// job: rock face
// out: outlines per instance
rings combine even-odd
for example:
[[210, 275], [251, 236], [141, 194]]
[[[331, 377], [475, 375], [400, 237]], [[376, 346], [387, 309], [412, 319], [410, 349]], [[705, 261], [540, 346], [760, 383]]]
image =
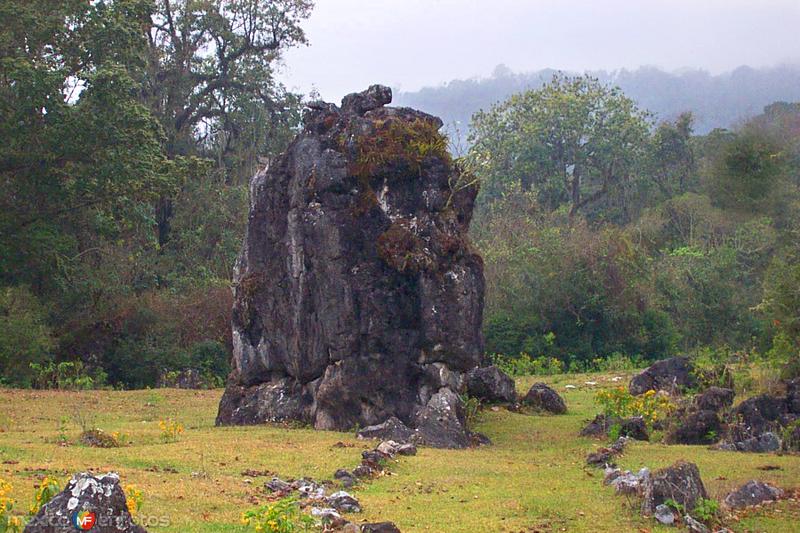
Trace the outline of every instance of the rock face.
[[523, 399], [522, 403], [530, 406], [536, 409], [554, 414], [564, 414], [567, 410], [566, 404], [562, 397], [554, 390], [550, 387], [543, 383], [535, 383]]
[[24, 533], [74, 533], [78, 528], [76, 519], [95, 520], [91, 531], [99, 533], [146, 533], [145, 529], [135, 524], [128, 510], [125, 494], [120, 485], [118, 474], [111, 473], [97, 477], [88, 473], [82, 473], [74, 476], [63, 491], [41, 508], [39, 512], [24, 529]]
[[669, 467], [657, 471], [651, 475], [645, 484], [643, 492], [643, 512], [647, 515], [652, 515], [658, 506], [671, 499], [683, 506], [687, 512], [691, 512], [701, 498], [709, 498], [700, 477], [699, 470], [696, 464], [680, 461]]
[[779, 500], [784, 494], [782, 490], [760, 481], [755, 480], [751, 480], [741, 487], [727, 495], [724, 501], [725, 505], [731, 509], [738, 509], [757, 505], [765, 502]]
[[515, 383], [513, 379], [504, 373], [497, 367], [493, 365], [492, 366], [477, 368], [469, 372], [466, 379], [467, 389], [469, 395], [490, 403], [514, 403], [516, 400]]
[[484, 348], [481, 328], [484, 293], [483, 262], [468, 242], [467, 232], [477, 191], [469, 176], [461, 173], [448, 154], [439, 119], [412, 109], [383, 107], [391, 101], [391, 90], [375, 85], [367, 91], [345, 97], [341, 107], [316, 101], [304, 115], [304, 128], [283, 155], [251, 181], [251, 204], [244, 246], [235, 269], [233, 320], [234, 367], [219, 409], [217, 424], [250, 424], [289, 419], [304, 421], [319, 429], [343, 430], [379, 424], [394, 416], [412, 429], [439, 407], [441, 397], [460, 390], [465, 374], [480, 364]]
[[697, 382], [693, 372], [693, 366], [687, 357], [673, 357], [655, 363], [639, 374], [633, 377], [629, 385], [630, 394], [637, 395], [642, 394], [650, 390], [660, 391], [662, 390], [671, 393], [680, 393], [685, 389], [695, 386]]

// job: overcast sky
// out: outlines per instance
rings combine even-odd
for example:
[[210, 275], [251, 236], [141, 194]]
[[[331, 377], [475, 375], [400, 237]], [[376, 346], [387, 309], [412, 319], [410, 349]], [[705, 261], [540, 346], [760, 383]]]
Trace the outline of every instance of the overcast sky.
[[502, 63], [518, 72], [550, 68], [578, 71], [600, 69], [611, 70], [649, 65], [666, 69], [703, 68], [717, 74], [745, 64], [753, 67], [800, 62], [800, 0], [318, 0], [312, 17], [304, 24], [310, 46], [288, 52], [282, 78], [291, 89], [307, 92], [315, 86], [326, 100], [338, 101], [343, 95], [379, 82], [410, 91], [455, 79], [490, 75], [495, 66]]

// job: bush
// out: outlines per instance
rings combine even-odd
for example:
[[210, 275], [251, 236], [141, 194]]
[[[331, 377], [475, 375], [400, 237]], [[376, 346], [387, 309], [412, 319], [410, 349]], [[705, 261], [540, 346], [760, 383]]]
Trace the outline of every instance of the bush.
[[25, 287], [0, 287], [0, 380], [8, 384], [18, 386], [30, 386], [32, 375], [30, 363], [41, 364], [50, 359], [53, 346], [50, 329], [46, 325], [44, 308], [33, 294]]
[[315, 521], [310, 517], [302, 513], [298, 501], [292, 498], [285, 498], [276, 502], [259, 507], [246, 512], [242, 516], [242, 522], [258, 533], [295, 533], [299, 531], [310, 531], [315, 529]]
[[52, 362], [44, 364], [31, 363], [30, 367], [33, 373], [32, 386], [38, 389], [79, 390], [90, 390], [104, 385], [106, 377], [102, 370], [96, 371], [95, 376], [89, 375], [82, 362], [78, 361], [62, 362], [57, 364]]
[[490, 357], [494, 365], [510, 376], [543, 375], [552, 375], [559, 374], [564, 372], [564, 366], [562, 362], [556, 358], [543, 356], [532, 358], [529, 354], [522, 353], [516, 357], [511, 357], [500, 354], [492, 354]]
[[609, 418], [616, 419], [623, 419], [636, 416], [641, 416], [650, 428], [656, 421], [666, 418], [673, 410], [674, 406], [666, 396], [660, 395], [651, 390], [642, 395], [637, 396], [631, 395], [625, 387], [617, 387], [601, 390], [596, 394], [595, 401], [603, 409], [603, 413]]

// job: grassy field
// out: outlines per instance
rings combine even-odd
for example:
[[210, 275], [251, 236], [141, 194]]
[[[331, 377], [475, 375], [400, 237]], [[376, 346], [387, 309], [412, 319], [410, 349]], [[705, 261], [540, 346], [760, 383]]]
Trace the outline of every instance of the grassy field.
[[[307, 476], [319, 479], [329, 478], [338, 467], [355, 467], [368, 444], [348, 434], [279, 427], [216, 428], [213, 424], [221, 391], [185, 391], [166, 389], [154, 391], [111, 391], [67, 392], [0, 390], [0, 476], [13, 484], [18, 509], [27, 510], [35, 485], [43, 475], [56, 476], [63, 484], [74, 471], [119, 471], [124, 485], [135, 485], [144, 492], [144, 520], [169, 524], [148, 529], [175, 533], [241, 531], [240, 513], [267, 498], [262, 487], [267, 478], [242, 476], [244, 470], [268, 471], [284, 478]], [[636, 502], [619, 497], [601, 483], [602, 472], [584, 467], [585, 455], [601, 443], [576, 436], [585, 421], [597, 412], [592, 398], [599, 387], [612, 386], [610, 375], [565, 375], [540, 379], [554, 385], [569, 403], [567, 416], [535, 416], [486, 409], [476, 428], [494, 440], [491, 447], [459, 451], [422, 449], [416, 457], [402, 458], [390, 466], [392, 472], [355, 490], [365, 510], [352, 520], [392, 520], [405, 532], [482, 532], [574, 531], [578, 532], [675, 531], [638, 516]], [[697, 463], [711, 496], [721, 499], [729, 490], [750, 479], [761, 479], [786, 488], [800, 486], [800, 457], [712, 451], [702, 447], [632, 443], [619, 462], [625, 469], [658, 468], [683, 458]], [[800, 503], [785, 501], [752, 514], [730, 526], [736, 531], [800, 532]], [[127, 436], [131, 444], [117, 449], [95, 449], [76, 444], [80, 421]], [[177, 442], [162, 443], [159, 420], [175, 419], [187, 428]], [[524, 392], [537, 378], [518, 379], [518, 390]], [[598, 381], [596, 386], [585, 385], [585, 381]], [[66, 437], [68, 445], [58, 443]]]

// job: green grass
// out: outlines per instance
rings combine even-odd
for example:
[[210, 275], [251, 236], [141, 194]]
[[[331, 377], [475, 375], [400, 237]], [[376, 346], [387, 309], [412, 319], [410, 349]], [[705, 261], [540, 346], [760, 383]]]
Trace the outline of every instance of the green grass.
[[[242, 531], [241, 512], [267, 499], [262, 487], [266, 478], [255, 478], [249, 484], [240, 472], [249, 469], [271, 471], [282, 477], [329, 478], [338, 467], [355, 467], [368, 445], [349, 434], [270, 426], [216, 429], [213, 424], [221, 391], [203, 391], [59, 392], [0, 390], [0, 398], [8, 421], [0, 431], [0, 476], [13, 484], [18, 509], [26, 509], [40, 475], [54, 475], [64, 482], [72, 472], [118, 470], [125, 484], [134, 484], [144, 492], [143, 516], [169, 521], [169, 526], [149, 526], [150, 531], [177, 532]], [[416, 457], [402, 458], [390, 466], [393, 475], [383, 476], [355, 491], [366, 511], [351, 520], [392, 520], [404, 531], [463, 532], [575, 531], [582, 532], [669, 531], [638, 515], [636, 502], [619, 497], [601, 483], [602, 472], [584, 467], [585, 455], [602, 443], [577, 436], [581, 426], [597, 412], [592, 399], [598, 387], [614, 385], [606, 375], [566, 375], [541, 378], [527, 377], [517, 379], [520, 393], [539, 380], [553, 384], [568, 402], [569, 414], [561, 416], [523, 415], [502, 410], [482, 412], [477, 429], [493, 439], [492, 447], [467, 450], [421, 449]], [[663, 467], [681, 458], [697, 463], [710, 494], [719, 499], [737, 485], [755, 477], [788, 488], [800, 485], [800, 457], [712, 451], [702, 447], [634, 443], [619, 462], [624, 468]], [[67, 424], [68, 447], [57, 444], [61, 418], [78, 412], [105, 431], [126, 433], [133, 444], [117, 449], [94, 449], [75, 444], [81, 427], [72, 422]], [[747, 516], [732, 526], [737, 531], [797, 532], [800, 504], [786, 501]], [[178, 420], [187, 429], [177, 442], [161, 443], [158, 421], [167, 418]], [[758, 466], [778, 466], [779, 470], [761, 471]], [[575, 384], [578, 389], [564, 389], [566, 384]], [[590, 380], [599, 382], [596, 386], [583, 385]], [[340, 441], [352, 447], [334, 446]]]

